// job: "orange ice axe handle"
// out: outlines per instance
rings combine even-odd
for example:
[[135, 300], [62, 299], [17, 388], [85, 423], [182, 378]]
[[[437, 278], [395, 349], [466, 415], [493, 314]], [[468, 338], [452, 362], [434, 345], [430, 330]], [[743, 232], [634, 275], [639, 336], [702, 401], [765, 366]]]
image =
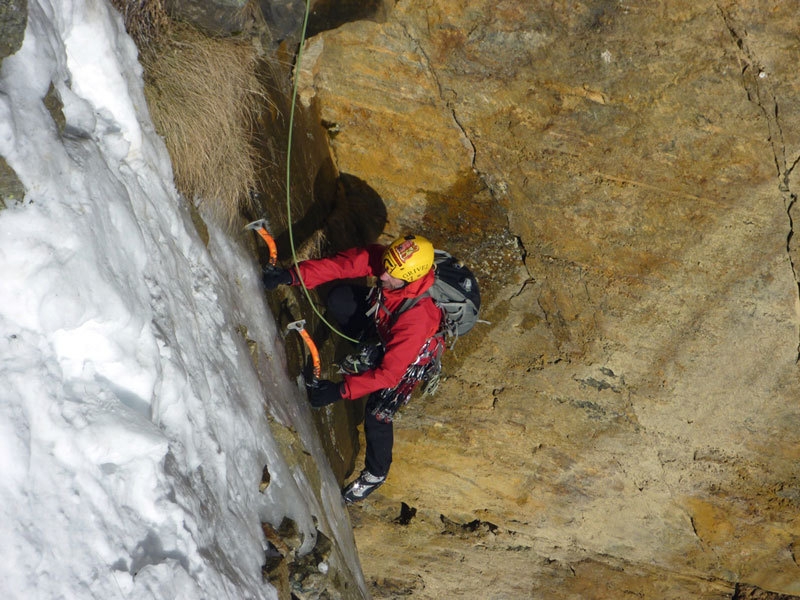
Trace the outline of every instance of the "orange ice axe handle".
[[300, 320], [288, 324], [287, 328], [290, 330], [296, 330], [300, 334], [308, 349], [311, 355], [313, 367], [313, 375], [315, 380], [320, 378], [321, 372], [320, 361], [317, 348], [311, 337], [305, 329], [304, 326], [306, 322], [305, 320]]
[[270, 234], [267, 229], [267, 223], [266, 219], [262, 219], [252, 222], [245, 226], [245, 229], [250, 230], [254, 230], [258, 233], [268, 246], [270, 255], [269, 264], [274, 267], [277, 263], [277, 247], [273, 237]]

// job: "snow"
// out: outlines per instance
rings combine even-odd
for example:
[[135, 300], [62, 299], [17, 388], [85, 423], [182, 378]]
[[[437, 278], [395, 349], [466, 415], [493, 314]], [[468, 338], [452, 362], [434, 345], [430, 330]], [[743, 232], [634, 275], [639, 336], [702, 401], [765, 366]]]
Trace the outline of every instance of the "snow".
[[[115, 11], [103, 0], [28, 0], [28, 24], [22, 48], [0, 67], [0, 153], [26, 188], [25, 202], [0, 211], [0, 482], [0, 592], [4, 598], [277, 598], [277, 591], [261, 579], [266, 545], [260, 523], [292, 518], [303, 535], [302, 554], [313, 549], [318, 528], [334, 539], [338, 551], [326, 563], [351, 577], [366, 594], [346, 511], [316, 435], [304, 393], [287, 377], [281, 337], [264, 302], [256, 265], [233, 240], [211, 222], [208, 248], [200, 240], [173, 183], [169, 157], [149, 118], [135, 48]], [[297, 431], [320, 471], [310, 475], [282, 454], [269, 420]], [[66, 124], [62, 135], [42, 100], [52, 85], [62, 102]], [[241, 326], [260, 349], [256, 371]], [[262, 494], [258, 487], [266, 464], [272, 481]], [[313, 491], [309, 477], [322, 480], [321, 491]]]

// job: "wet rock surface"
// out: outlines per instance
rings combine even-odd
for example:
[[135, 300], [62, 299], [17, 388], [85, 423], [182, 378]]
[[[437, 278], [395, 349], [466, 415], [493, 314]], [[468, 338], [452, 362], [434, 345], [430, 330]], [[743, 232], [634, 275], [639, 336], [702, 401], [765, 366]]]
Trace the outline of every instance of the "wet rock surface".
[[2, 59], [15, 53], [21, 47], [27, 22], [27, 0], [9, 0], [0, 7], [0, 63], [2, 63]]
[[375, 598], [776, 598], [800, 595], [800, 571], [794, 550], [798, 537], [798, 336], [796, 164], [800, 155], [800, 79], [796, 74], [799, 17], [791, 3], [761, 1], [634, 3], [463, 2], [411, 0], [392, 4], [384, 21], [360, 21], [321, 33], [308, 41], [300, 94], [305, 103], [316, 104], [338, 169], [368, 183], [386, 202], [389, 235], [410, 227], [467, 256], [485, 280], [487, 325], [462, 340], [446, 360], [447, 378], [434, 398], [412, 401], [396, 425], [395, 462], [387, 483], [351, 513], [364, 570]]

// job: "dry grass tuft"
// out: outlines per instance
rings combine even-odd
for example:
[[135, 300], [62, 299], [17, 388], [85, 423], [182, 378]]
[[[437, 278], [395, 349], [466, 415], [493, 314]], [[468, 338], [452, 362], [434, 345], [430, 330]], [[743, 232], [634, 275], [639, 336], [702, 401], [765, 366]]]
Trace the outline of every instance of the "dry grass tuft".
[[143, 53], [142, 62], [145, 69], [145, 93], [155, 126], [164, 139], [172, 160], [177, 189], [188, 199], [212, 214], [221, 224], [231, 227], [239, 216], [240, 210], [250, 202], [250, 191], [255, 189], [259, 162], [258, 154], [253, 145], [253, 126], [266, 99], [255, 76], [259, 58], [251, 43], [227, 38], [210, 38], [187, 26], [174, 23], [171, 28], [169, 38], [161, 41], [157, 48]]
[[319, 257], [324, 255], [327, 248], [328, 241], [324, 229], [316, 229], [307, 240], [302, 243], [300, 247], [296, 250], [297, 260], [301, 261]]
[[[158, 132], [164, 139], [172, 160], [176, 186], [186, 198], [212, 215], [222, 224], [229, 227], [237, 220], [241, 209], [250, 202], [250, 192], [256, 186], [259, 155], [253, 144], [253, 127], [267, 99], [256, 76], [259, 59], [256, 50], [249, 41], [208, 37], [189, 26], [173, 22], [164, 9], [163, 0], [110, 0], [124, 17], [126, 29], [138, 46], [145, 73], [145, 92], [152, 118]], [[255, 21], [258, 13], [248, 4], [241, 18]]]

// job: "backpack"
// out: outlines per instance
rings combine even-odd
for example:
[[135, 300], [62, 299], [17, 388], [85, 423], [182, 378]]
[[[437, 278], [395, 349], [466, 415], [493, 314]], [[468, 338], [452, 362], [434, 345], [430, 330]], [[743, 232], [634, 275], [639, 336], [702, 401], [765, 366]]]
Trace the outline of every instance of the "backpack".
[[443, 250], [435, 250], [434, 256], [435, 274], [434, 284], [424, 293], [417, 297], [406, 300], [394, 314], [397, 315], [411, 308], [423, 297], [428, 296], [432, 298], [437, 306], [442, 310], [443, 316], [440, 332], [454, 340], [470, 331], [478, 320], [478, 313], [481, 303], [478, 282], [472, 271], [456, 258]]
[[469, 332], [478, 320], [478, 314], [481, 302], [479, 287], [474, 273], [460, 261], [445, 251], [435, 250], [434, 256], [435, 272], [435, 281], [433, 285], [424, 295], [429, 295], [444, 313], [444, 331], [450, 337], [458, 337]]
[[442, 320], [439, 331], [426, 342], [415, 362], [411, 364], [401, 380], [394, 388], [383, 390], [377, 398], [369, 402], [367, 409], [380, 421], [391, 422], [396, 412], [407, 403], [418, 383], [424, 383], [423, 394], [432, 395], [437, 391], [442, 369], [441, 357], [448, 339], [452, 339], [451, 348], [457, 338], [469, 332], [478, 320], [478, 313], [481, 301], [478, 283], [474, 273], [460, 261], [445, 251], [434, 250], [435, 282], [425, 293], [417, 297], [406, 300], [393, 315], [396, 316], [409, 309], [425, 296], [431, 297], [442, 312]]

